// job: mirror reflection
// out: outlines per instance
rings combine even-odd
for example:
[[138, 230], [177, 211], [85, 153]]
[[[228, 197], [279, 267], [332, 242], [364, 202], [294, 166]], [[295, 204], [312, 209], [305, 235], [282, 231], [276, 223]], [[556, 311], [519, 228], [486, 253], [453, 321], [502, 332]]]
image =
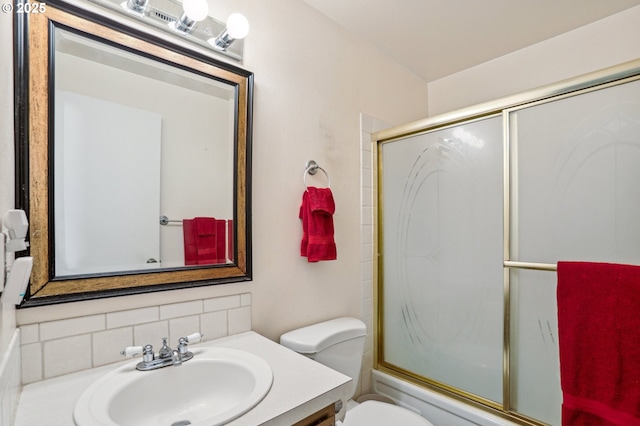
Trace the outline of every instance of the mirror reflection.
[[20, 162], [15, 175], [18, 183], [16, 206], [28, 212], [30, 251], [34, 263], [25, 306], [252, 280], [250, 191], [253, 73], [175, 44], [169, 39], [155, 37], [70, 5], [52, 0], [43, 13], [19, 17], [16, 23], [16, 61], [23, 72], [17, 74], [16, 106], [17, 122], [21, 130], [15, 154]]
[[84, 37], [62, 28], [55, 28], [55, 136], [54, 141], [55, 277], [228, 262], [234, 258], [229, 249], [233, 244], [233, 157], [234, 89], [231, 85]]

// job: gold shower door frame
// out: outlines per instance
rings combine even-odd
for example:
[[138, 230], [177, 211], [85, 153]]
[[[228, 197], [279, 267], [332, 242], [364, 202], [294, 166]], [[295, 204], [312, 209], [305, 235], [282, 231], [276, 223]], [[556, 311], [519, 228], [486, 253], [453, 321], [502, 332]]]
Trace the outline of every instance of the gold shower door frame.
[[[517, 215], [515, 203], [510, 202], [514, 196], [512, 189], [512, 160], [509, 118], [511, 113], [526, 108], [634, 81], [640, 80], [640, 60], [634, 60], [623, 64], [508, 97], [421, 120], [378, 132], [373, 135], [377, 167], [376, 208], [377, 218], [374, 232], [377, 256], [374, 260], [374, 282], [377, 286], [374, 290], [375, 332], [374, 368], [392, 375], [489, 411], [496, 415], [524, 425], [539, 426], [545, 424], [513, 410], [511, 398], [511, 341], [511, 294], [510, 271], [522, 269], [556, 272], [556, 264], [523, 262], [512, 260], [511, 251], [512, 217]], [[384, 356], [384, 337], [383, 322], [384, 318], [383, 273], [384, 240], [383, 229], [384, 220], [382, 180], [384, 171], [382, 148], [384, 144], [406, 138], [502, 114], [503, 138], [503, 324], [503, 341], [502, 404], [497, 404], [493, 401], [438, 381], [417, 374], [386, 362]]]

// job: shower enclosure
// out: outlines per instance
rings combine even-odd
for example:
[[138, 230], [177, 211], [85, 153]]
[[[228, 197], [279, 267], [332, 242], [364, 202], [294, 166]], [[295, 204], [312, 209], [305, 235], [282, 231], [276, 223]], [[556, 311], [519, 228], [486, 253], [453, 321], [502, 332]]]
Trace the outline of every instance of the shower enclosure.
[[595, 261], [640, 264], [640, 60], [614, 68], [504, 99], [377, 133], [378, 177], [378, 369], [464, 399], [524, 424], [560, 424], [561, 393], [558, 356], [555, 264], [561, 260]]

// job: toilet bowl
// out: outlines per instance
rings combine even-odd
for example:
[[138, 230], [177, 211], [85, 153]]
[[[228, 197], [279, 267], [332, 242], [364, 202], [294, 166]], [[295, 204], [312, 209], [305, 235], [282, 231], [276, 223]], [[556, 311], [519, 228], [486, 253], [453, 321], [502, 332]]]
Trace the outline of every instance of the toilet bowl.
[[[280, 339], [280, 344], [319, 362], [352, 378], [349, 392], [349, 399], [355, 394], [360, 373], [366, 330], [365, 324], [358, 319], [345, 317], [327, 321], [298, 329], [283, 334]], [[407, 409], [389, 403], [372, 400], [368, 400], [349, 409], [343, 421], [336, 424], [344, 426], [387, 426], [391, 425], [414, 426], [434, 426], [430, 422], [419, 415]]]
[[391, 425], [414, 426], [433, 426], [431, 423], [419, 415], [405, 408], [384, 402], [371, 400], [364, 402], [347, 411], [347, 413], [343, 422], [337, 422], [336, 426], [362, 426], [366, 425], [371, 426], [387, 426]]

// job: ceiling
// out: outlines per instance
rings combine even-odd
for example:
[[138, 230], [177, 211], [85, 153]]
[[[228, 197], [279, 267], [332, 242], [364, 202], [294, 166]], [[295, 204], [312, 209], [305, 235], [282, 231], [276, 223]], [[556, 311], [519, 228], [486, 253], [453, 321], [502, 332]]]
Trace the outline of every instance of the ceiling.
[[377, 46], [386, 54], [428, 82], [487, 61], [555, 36], [640, 4], [640, 0], [302, 0], [353, 33]]

